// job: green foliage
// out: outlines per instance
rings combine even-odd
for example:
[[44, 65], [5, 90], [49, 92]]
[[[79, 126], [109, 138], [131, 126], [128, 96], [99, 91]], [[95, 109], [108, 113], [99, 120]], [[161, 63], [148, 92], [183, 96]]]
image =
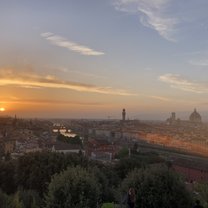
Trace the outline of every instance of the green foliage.
[[116, 158], [120, 159], [128, 157], [129, 153], [129, 149], [126, 147], [124, 147], [120, 150], [119, 151], [116, 156]]
[[71, 137], [65, 136], [61, 134], [60, 133], [57, 137], [57, 140], [60, 141], [67, 143], [74, 144], [82, 145], [82, 142], [79, 136], [76, 135], [75, 137]]
[[104, 174], [105, 172], [106, 178], [107, 176], [108, 182], [110, 187], [116, 187], [120, 184], [121, 180], [118, 175], [113, 166], [111, 165], [106, 165], [102, 168], [101, 169], [101, 170]]
[[23, 202], [21, 202], [19, 196], [17, 192], [13, 197], [12, 200], [12, 206], [15, 208], [24, 208]]
[[133, 159], [141, 161], [143, 167], [144, 167], [150, 164], [163, 163], [165, 163], [165, 160], [163, 159], [157, 154], [153, 152], [150, 152], [146, 153], [137, 153], [136, 155], [132, 155], [132, 157]]
[[100, 199], [100, 186], [95, 175], [83, 168], [79, 167], [69, 167], [67, 170], [55, 175], [49, 185], [49, 189], [48, 193], [46, 197], [46, 207], [49, 208], [95, 208]]
[[152, 152], [146, 153], [140, 153], [136, 152], [131, 154], [131, 157], [127, 158], [123, 158], [119, 160], [119, 161], [115, 166], [115, 170], [117, 175], [123, 180], [130, 171], [136, 169], [134, 168], [139, 168], [144, 167], [149, 164], [159, 163], [164, 162], [157, 154]]
[[0, 187], [2, 190], [4, 192], [8, 194], [14, 193], [16, 191], [17, 187], [15, 183], [15, 166], [14, 161], [0, 161]]
[[121, 181], [117, 174], [116, 173], [112, 164], [104, 164], [100, 162], [91, 160], [88, 165], [88, 169], [92, 171], [98, 180], [98, 181], [101, 185], [102, 192], [101, 193], [101, 201], [104, 202], [108, 202], [115, 201], [115, 194], [117, 186], [119, 185]]
[[108, 169], [104, 167], [100, 168], [97, 167], [89, 168], [96, 177], [98, 181], [101, 186], [101, 190], [102, 190], [101, 194], [101, 198], [100, 196], [102, 202], [114, 201], [115, 200], [114, 193], [114, 186], [111, 184], [109, 183], [112, 182], [108, 179], [110, 179], [106, 173], [108, 172]]
[[122, 159], [116, 164], [114, 169], [118, 175], [121, 179], [124, 179], [128, 173], [130, 171], [136, 168], [141, 168], [143, 163], [141, 163], [143, 162], [134, 158], [124, 158], [126, 159]]
[[206, 208], [208, 207], [208, 183], [199, 183], [194, 186], [195, 191], [199, 193], [198, 197], [197, 197], [201, 202], [204, 206]]
[[[29, 208], [46, 207], [42, 205], [44, 196], [47, 195], [45, 200], [49, 208], [67, 207], [86, 208], [96, 207], [95, 203], [115, 202], [118, 194], [118, 187], [123, 179], [128, 176], [122, 183], [122, 190], [126, 193], [129, 186], [135, 187], [137, 191], [137, 201], [138, 205], [142, 205], [143, 208], [150, 207], [156, 208], [160, 206], [169, 208], [176, 207], [184, 208], [189, 207], [183, 204], [190, 205], [190, 197], [185, 190], [183, 183], [177, 175], [166, 168], [149, 168], [145, 169], [149, 164], [163, 162], [157, 154], [153, 153], [140, 153], [136, 151], [128, 158], [121, 158], [118, 162], [111, 164], [106, 164], [96, 161], [89, 161], [81, 154], [67, 154], [47, 152], [42, 152], [30, 153], [20, 157], [16, 160], [0, 161], [0, 188], [4, 192], [0, 192], [0, 208], [2, 203], [11, 208]], [[199, 199], [206, 205], [207, 196], [206, 187], [201, 187], [200, 196], [204, 197]], [[56, 174], [52, 182], [51, 177]], [[169, 206], [170, 201], [174, 206]]]
[[0, 190], [0, 207], [3, 208], [40, 208], [41, 206], [41, 200], [39, 196], [35, 191], [30, 190], [22, 191], [24, 190], [19, 191], [15, 194], [10, 196], [4, 193]]
[[166, 167], [153, 167], [144, 169], [135, 170], [128, 174], [127, 178], [123, 182], [121, 188], [124, 195], [130, 187], [134, 187], [136, 191], [136, 208], [159, 208], [163, 207], [174, 208], [190, 208], [192, 204], [192, 199], [189, 192], [185, 188], [184, 182], [173, 172]]
[[58, 173], [67, 168], [67, 166], [82, 165], [86, 165], [87, 163], [86, 159], [85, 159], [81, 156], [73, 154], [69, 154], [65, 155], [61, 153], [40, 152], [42, 153], [36, 152], [38, 153], [31, 153], [23, 156], [18, 159], [16, 163], [16, 179], [18, 186], [23, 188], [26, 189], [30, 189], [35, 190], [41, 195], [46, 191], [52, 175], [56, 173]]
[[104, 203], [101, 208], [114, 208], [114, 204], [112, 203]]
[[19, 205], [20, 203], [23, 208], [37, 208], [41, 206], [41, 202], [42, 202], [40, 198], [38, 193], [36, 191], [30, 190], [20, 190], [15, 194], [16, 200], [17, 201], [18, 201]]
[[10, 198], [7, 194], [3, 193], [0, 189], [0, 207], [5, 208], [11, 208], [12, 206], [12, 201], [11, 196]]

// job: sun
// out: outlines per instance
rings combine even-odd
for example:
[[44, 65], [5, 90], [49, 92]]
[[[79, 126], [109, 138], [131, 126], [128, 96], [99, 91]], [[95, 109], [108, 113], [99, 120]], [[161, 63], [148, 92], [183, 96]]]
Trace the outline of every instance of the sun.
[[1, 107], [0, 110], [1, 112], [5, 111], [5, 108]]

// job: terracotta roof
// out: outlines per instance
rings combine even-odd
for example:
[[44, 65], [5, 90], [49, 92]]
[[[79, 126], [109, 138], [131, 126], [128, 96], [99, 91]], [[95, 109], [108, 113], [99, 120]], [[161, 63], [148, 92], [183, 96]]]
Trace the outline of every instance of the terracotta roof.
[[176, 159], [172, 161], [173, 165], [177, 165], [183, 167], [194, 169], [206, 171], [208, 171], [208, 163], [207, 159], [204, 159], [196, 160], [189, 158], [191, 159], [185, 159], [179, 158], [181, 159]]

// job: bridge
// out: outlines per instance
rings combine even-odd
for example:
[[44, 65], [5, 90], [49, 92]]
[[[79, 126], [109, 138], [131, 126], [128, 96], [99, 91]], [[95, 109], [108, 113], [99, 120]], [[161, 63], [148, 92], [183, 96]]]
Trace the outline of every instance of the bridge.
[[53, 126], [53, 131], [57, 131], [58, 132], [62, 131], [66, 133], [69, 133], [71, 131], [69, 127], [62, 124], [56, 123], [58, 124], [54, 123]]

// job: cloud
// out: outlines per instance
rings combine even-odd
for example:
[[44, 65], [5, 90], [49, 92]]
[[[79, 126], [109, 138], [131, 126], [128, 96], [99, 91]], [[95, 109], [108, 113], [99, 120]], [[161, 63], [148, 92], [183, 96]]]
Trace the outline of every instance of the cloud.
[[95, 74], [80, 72], [82, 71], [73, 70], [69, 70], [66, 72], [72, 73], [83, 76], [90, 77], [95, 79], [99, 79], [97, 78], [102, 79], [106, 79], [107, 77]]
[[52, 44], [61, 47], [65, 48], [78, 53], [83, 55], [92, 56], [97, 56], [104, 55], [104, 52], [100, 52], [83, 45], [78, 44], [74, 42], [68, 40], [63, 37], [55, 35], [55, 34], [49, 32], [43, 33], [40, 35]]
[[58, 67], [57, 69], [62, 72], [67, 73], [69, 70], [65, 67]]
[[80, 71], [76, 70], [72, 70], [65, 67], [51, 67], [49, 68], [54, 68], [57, 72], [57, 70], [63, 73], [65, 73], [77, 75], [81, 76], [88, 77], [95, 79], [106, 79], [109, 77], [105, 76], [96, 74], [87, 72]]
[[59, 100], [43, 99], [23, 99], [19, 98], [14, 100], [9, 97], [0, 97], [0, 100], [5, 100], [0, 102], [0, 103], [5, 104], [35, 104], [33, 103], [40, 104], [47, 104], [70, 105], [75, 105], [92, 106], [99, 106], [106, 105], [106, 102], [105, 105], [102, 101], [102, 103], [96, 102], [85, 102], [75, 101]]
[[66, 73], [75, 74], [81, 76], [89, 77], [97, 79], [98, 78], [105, 79], [108, 77], [92, 73], [75, 70], [72, 70], [66, 67], [53, 67], [49, 66], [48, 68], [52, 69], [50, 68], [52, 68], [56, 70], [57, 71], [61, 71], [59, 72]]
[[188, 62], [192, 65], [205, 67], [208, 66], [208, 59], [202, 59], [200, 60], [191, 60]]
[[197, 93], [208, 93], [208, 82], [204, 83], [205, 82], [201, 82], [191, 81], [185, 78], [181, 77], [181, 75], [177, 74], [163, 74], [165, 75], [161, 75], [159, 78], [160, 81], [170, 84], [171, 87], [176, 88], [181, 90], [186, 91]]
[[167, 8], [170, 2], [170, 0], [114, 0], [114, 5], [116, 9], [121, 11], [133, 13], [139, 15], [141, 24], [142, 24], [146, 27], [152, 28], [153, 29], [158, 32], [158, 34], [164, 38], [169, 41], [175, 42], [176, 40], [173, 36], [176, 31], [175, 25], [176, 26], [178, 22], [177, 18], [170, 17], [170, 16], [167, 11]]
[[174, 54], [174, 56], [181, 56], [179, 57], [183, 56], [181, 57], [186, 56], [190, 56], [199, 55], [204, 53], [206, 52], [202, 50], [198, 51], [200, 50], [196, 51], [185, 52]]
[[167, 102], [172, 100], [170, 99], [165, 97], [157, 96], [148, 96], [148, 97], [158, 100]]
[[42, 76], [33, 72], [29, 71], [14, 71], [16, 70], [5, 68], [7, 69], [0, 69], [0, 86], [3, 85], [13, 85], [21, 87], [40, 88], [49, 88], [68, 89], [83, 92], [87, 92], [105, 94], [113, 95], [130, 96], [134, 96], [137, 94], [127, 92], [127, 91], [120, 89], [116, 89], [109, 87], [104, 87], [88, 84], [76, 82], [71, 81], [63, 80], [57, 77], [49, 75]]

